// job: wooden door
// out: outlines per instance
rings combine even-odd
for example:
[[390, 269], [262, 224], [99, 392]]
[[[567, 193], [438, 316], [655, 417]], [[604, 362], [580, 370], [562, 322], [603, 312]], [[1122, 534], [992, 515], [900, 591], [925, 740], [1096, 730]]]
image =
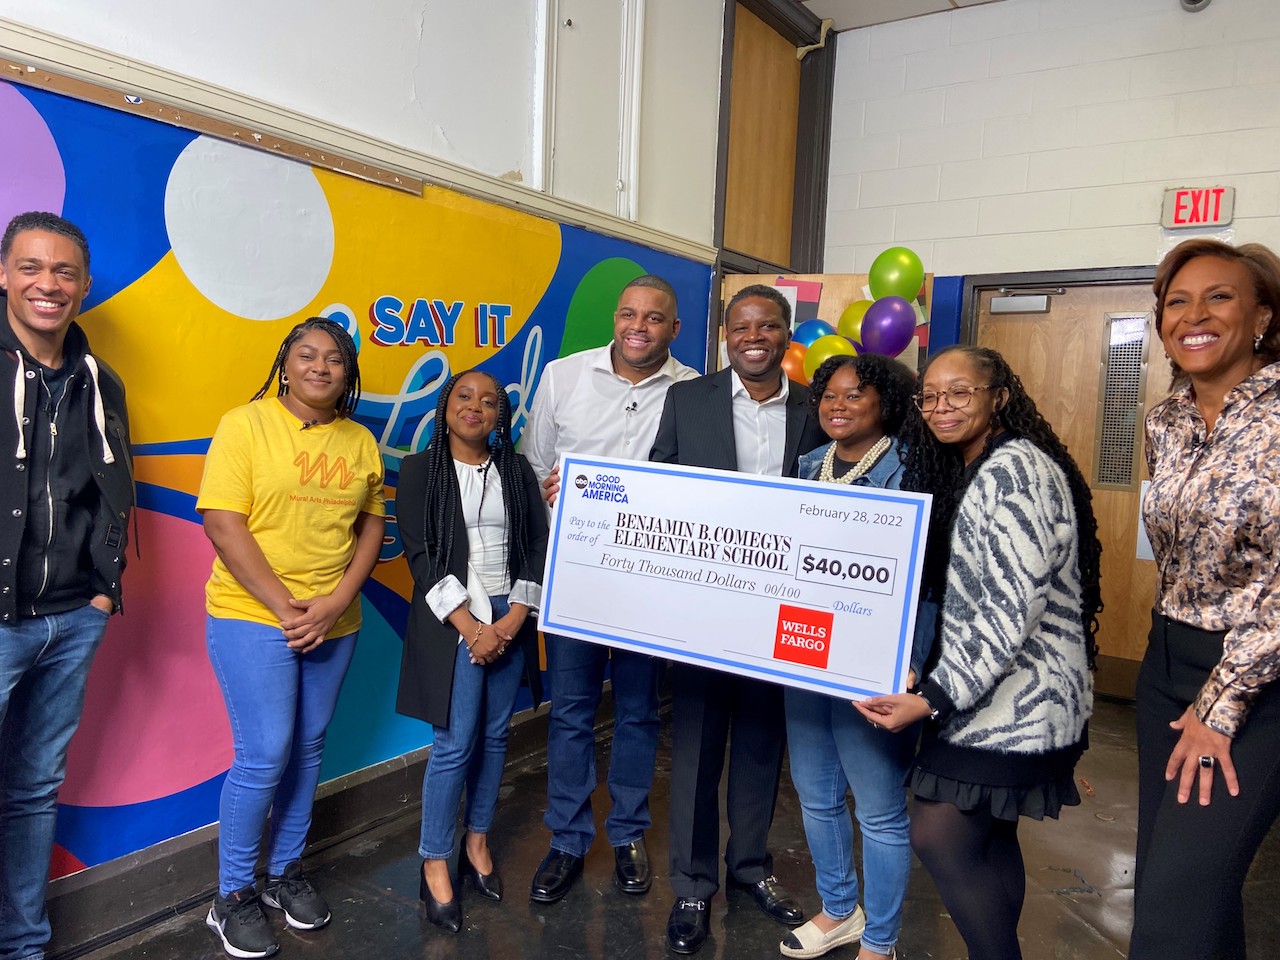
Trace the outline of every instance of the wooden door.
[[731, 250], [778, 265], [790, 265], [801, 69], [795, 45], [739, 3], [735, 10], [734, 44], [730, 82], [728, 147], [723, 244]]
[[[992, 315], [990, 306], [995, 290], [982, 293], [977, 326], [977, 343], [997, 350], [1006, 358], [1091, 483], [1102, 548], [1101, 581], [1104, 610], [1100, 617], [1098, 693], [1132, 697], [1138, 664], [1145, 650], [1156, 578], [1154, 562], [1137, 558], [1140, 486], [1146, 475], [1142, 451], [1142, 415], [1169, 393], [1169, 364], [1152, 325], [1153, 296], [1147, 284], [1115, 286], [1067, 287], [1064, 294], [1052, 296], [1049, 313]], [[1144, 316], [1147, 324], [1145, 386], [1137, 392], [1143, 402], [1141, 410], [1131, 410], [1134, 449], [1139, 463], [1130, 486], [1095, 481], [1104, 383], [1104, 341], [1113, 325], [1109, 316]]]

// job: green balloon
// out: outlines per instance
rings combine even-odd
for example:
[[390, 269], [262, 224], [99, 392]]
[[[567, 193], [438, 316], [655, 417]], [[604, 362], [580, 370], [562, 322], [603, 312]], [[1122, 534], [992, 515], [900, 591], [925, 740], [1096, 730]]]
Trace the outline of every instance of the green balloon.
[[869, 283], [873, 298], [877, 300], [889, 296], [896, 296], [913, 302], [920, 292], [924, 279], [924, 269], [919, 257], [910, 249], [903, 247], [892, 247], [882, 252], [873, 262], [869, 275]]
[[804, 356], [804, 371], [807, 379], [811, 381], [819, 366], [826, 360], [834, 356], [841, 355], [855, 356], [858, 352], [849, 339], [838, 335], [827, 335], [813, 342], [808, 348]]
[[874, 302], [870, 300], [860, 300], [852, 303], [842, 312], [837, 325], [838, 334], [851, 340], [861, 342], [861, 326], [866, 313]]

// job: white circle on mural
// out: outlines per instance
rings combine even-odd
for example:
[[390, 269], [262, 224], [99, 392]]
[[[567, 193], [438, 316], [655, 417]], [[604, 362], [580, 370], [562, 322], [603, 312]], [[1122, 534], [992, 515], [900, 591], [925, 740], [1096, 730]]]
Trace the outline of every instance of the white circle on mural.
[[358, 324], [355, 319], [354, 311], [344, 303], [333, 303], [318, 312], [317, 316], [324, 317], [342, 325], [352, 337], [358, 352], [361, 346], [361, 339]]
[[334, 226], [328, 202], [310, 166], [208, 137], [197, 137], [182, 151], [173, 166], [166, 185], [165, 216], [169, 239], [179, 266], [195, 288], [211, 302], [229, 312], [251, 320], [276, 320], [300, 311], [316, 296], [328, 276], [334, 253]]

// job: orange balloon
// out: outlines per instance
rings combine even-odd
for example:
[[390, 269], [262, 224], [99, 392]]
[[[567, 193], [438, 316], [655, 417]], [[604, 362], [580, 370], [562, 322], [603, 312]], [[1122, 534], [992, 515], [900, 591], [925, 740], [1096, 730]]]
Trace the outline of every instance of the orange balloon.
[[791, 342], [788, 346], [781, 364], [785, 374], [790, 380], [805, 384], [810, 382], [804, 371], [804, 359], [807, 349], [804, 345], [797, 342]]

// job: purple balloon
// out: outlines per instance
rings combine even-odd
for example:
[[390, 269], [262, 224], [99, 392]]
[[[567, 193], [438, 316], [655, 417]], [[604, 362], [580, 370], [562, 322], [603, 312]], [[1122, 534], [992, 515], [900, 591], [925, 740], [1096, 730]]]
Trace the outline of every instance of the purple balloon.
[[905, 349], [914, 335], [917, 317], [910, 303], [901, 297], [890, 296], [877, 299], [867, 310], [861, 327], [862, 343], [867, 351], [894, 358]]

